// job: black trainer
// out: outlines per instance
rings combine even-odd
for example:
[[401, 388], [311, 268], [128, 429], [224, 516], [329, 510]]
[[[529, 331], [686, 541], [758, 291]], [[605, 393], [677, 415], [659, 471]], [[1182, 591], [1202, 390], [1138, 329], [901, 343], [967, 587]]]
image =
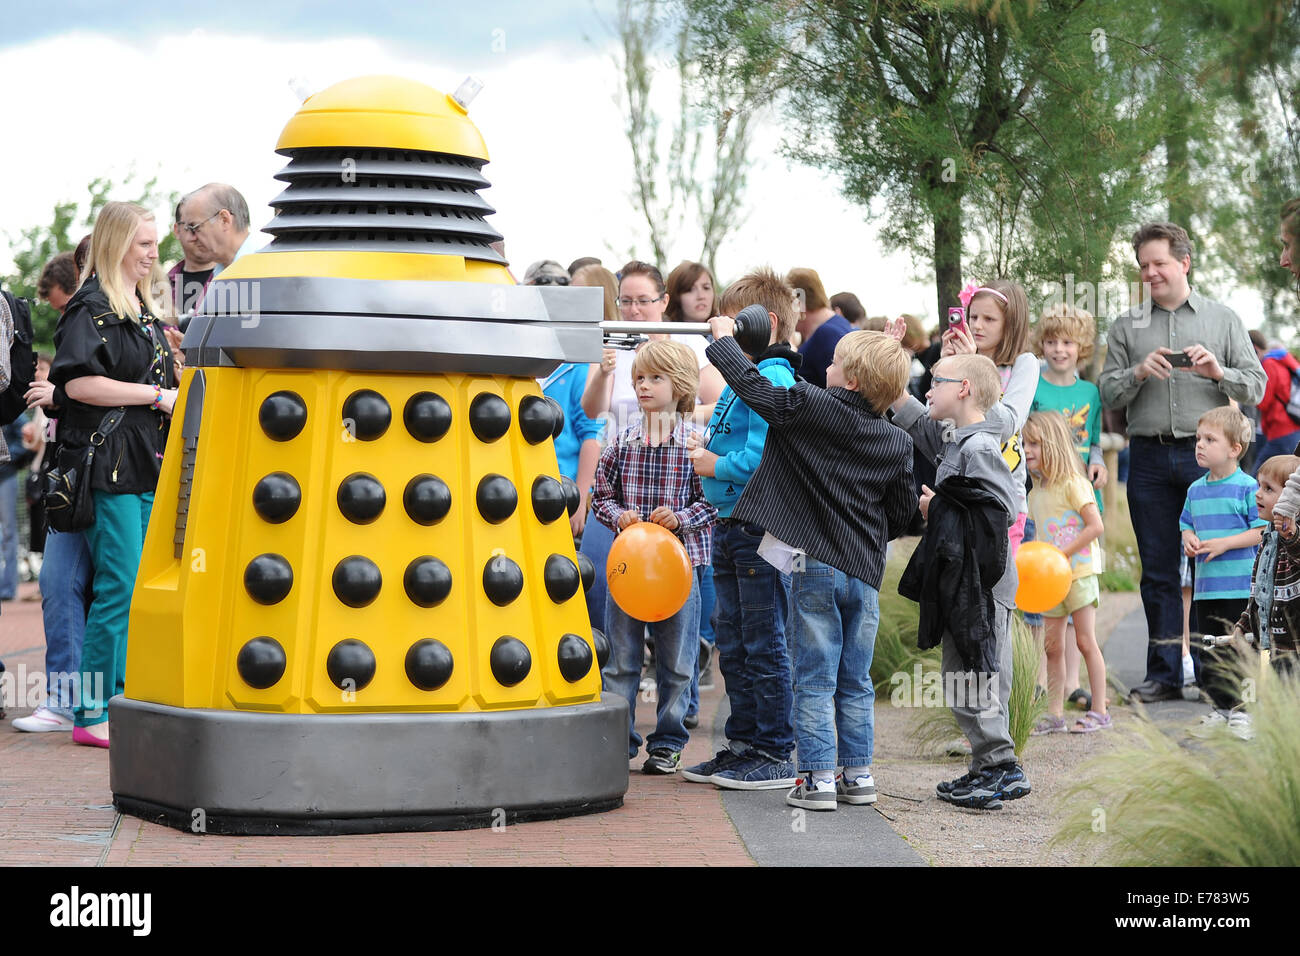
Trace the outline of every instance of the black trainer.
[[682, 778], [690, 782], [703, 783], [712, 783], [712, 776], [719, 771], [728, 769], [745, 759], [729, 749], [721, 750], [710, 760], [682, 769]]
[[677, 772], [680, 762], [681, 754], [664, 748], [658, 748], [651, 751], [642, 768], [643, 774], [656, 775], [669, 775]]
[[1029, 794], [1032, 788], [1023, 770], [1014, 760], [987, 769], [977, 778], [965, 787], [953, 790], [949, 799], [954, 805], [977, 809], [996, 809], [1001, 807], [1001, 801], [1018, 799]]
[[963, 789], [969, 786], [981, 774], [969, 772], [953, 780], [939, 783], [936, 787], [936, 793], [939, 798], [946, 801], [951, 801], [953, 791], [959, 789]]

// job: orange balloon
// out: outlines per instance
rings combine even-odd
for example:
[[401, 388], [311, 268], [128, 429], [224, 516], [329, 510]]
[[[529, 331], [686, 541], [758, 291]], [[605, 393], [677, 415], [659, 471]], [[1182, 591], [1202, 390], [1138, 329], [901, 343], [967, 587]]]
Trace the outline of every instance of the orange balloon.
[[676, 614], [685, 604], [690, 594], [693, 581], [693, 568], [684, 546], [674, 534], [662, 526], [648, 522], [639, 522], [631, 525], [618, 534], [609, 552], [606, 571], [609, 594], [620, 608], [633, 619], [648, 622], [662, 621]]
[[1021, 610], [1031, 613], [1040, 613], [1053, 609], [1063, 601], [1068, 594], [1072, 581], [1070, 562], [1061, 550], [1046, 541], [1032, 541], [1021, 545], [1016, 555], [1015, 561], [1019, 582], [1015, 603]]

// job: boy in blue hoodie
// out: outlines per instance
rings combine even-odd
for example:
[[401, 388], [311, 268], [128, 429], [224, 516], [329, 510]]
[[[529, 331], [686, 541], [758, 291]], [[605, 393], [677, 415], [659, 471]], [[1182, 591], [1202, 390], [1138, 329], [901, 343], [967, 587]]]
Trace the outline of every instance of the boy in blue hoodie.
[[[729, 745], [712, 759], [682, 771], [685, 779], [729, 789], [785, 789], [795, 784], [796, 770], [790, 759], [793, 746], [791, 667], [785, 632], [791, 580], [757, 554], [765, 529], [730, 516], [762, 457], [769, 426], [727, 386], [714, 407], [704, 442], [692, 452], [696, 474], [701, 476], [705, 497], [719, 511], [711, 555], [716, 601], [715, 641], [731, 711], [724, 730]], [[793, 290], [770, 269], [760, 269], [730, 284], [718, 306], [723, 314], [734, 315], [748, 305], [759, 304], [768, 310], [771, 329], [768, 348], [760, 355], [748, 357], [774, 386], [792, 387], [801, 358], [788, 344], [796, 319]]]

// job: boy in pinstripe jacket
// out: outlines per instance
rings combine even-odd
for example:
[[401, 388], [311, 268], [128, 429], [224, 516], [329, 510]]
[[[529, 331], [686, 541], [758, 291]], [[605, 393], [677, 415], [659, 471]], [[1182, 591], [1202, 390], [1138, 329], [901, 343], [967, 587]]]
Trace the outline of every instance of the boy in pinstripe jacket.
[[904, 532], [917, 506], [912, 484], [912, 439], [880, 417], [907, 389], [911, 361], [897, 341], [879, 332], [854, 331], [838, 341], [824, 390], [803, 380], [784, 390], [763, 377], [732, 338], [733, 320], [725, 316], [709, 320], [715, 340], [705, 354], [742, 401], [769, 425], [761, 460], [731, 516], [766, 529], [758, 553], [792, 578], [787, 632], [794, 659], [794, 719], [799, 777], [785, 799], [789, 805], [816, 810], [835, 810], [838, 803], [869, 804], [877, 799], [871, 764], [874, 736], [874, 689], [869, 675], [879, 617], [878, 589], [882, 581], [888, 540]]

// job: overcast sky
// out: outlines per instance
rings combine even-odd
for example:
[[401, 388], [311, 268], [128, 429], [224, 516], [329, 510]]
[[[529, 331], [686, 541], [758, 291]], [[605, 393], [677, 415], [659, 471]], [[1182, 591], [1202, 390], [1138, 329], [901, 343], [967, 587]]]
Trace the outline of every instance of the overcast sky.
[[[398, 74], [450, 93], [470, 73], [486, 84], [469, 111], [489, 148], [487, 201], [499, 211], [489, 220], [503, 236], [515, 274], [540, 257], [567, 262], [590, 253], [616, 269], [631, 246], [643, 259], [652, 257], [631, 198], [630, 156], [617, 99], [619, 84], [608, 23], [614, 0], [545, 0], [541, 3], [447, 3], [263, 2], [133, 3], [127, 8], [66, 1], [6, 9], [0, 76], [9, 145], [0, 152], [0, 227], [12, 238], [24, 227], [47, 221], [55, 201], [84, 198], [87, 183], [95, 177], [158, 176], [162, 190], [188, 191], [208, 181], [230, 182], [246, 196], [255, 226], [270, 222], [269, 202], [284, 186], [271, 178], [285, 163], [273, 150], [279, 133], [301, 103], [290, 82], [312, 92], [349, 77], [374, 73]], [[762, 126], [757, 138], [759, 161], [750, 179], [744, 225], [718, 252], [719, 279], [725, 283], [753, 265], [770, 264], [781, 272], [800, 264], [818, 269], [829, 292], [854, 291], [872, 315], [910, 312], [936, 319], [930, 265], [901, 254], [885, 256], [862, 209], [845, 200], [829, 173], [788, 164], [777, 152], [781, 132], [773, 119]], [[1251, 328], [1259, 322], [1258, 298], [1245, 292], [1227, 298]], [[685, 236], [664, 269], [699, 254], [699, 236]], [[158, 218], [170, 223], [170, 209], [156, 209]], [[660, 85], [665, 102], [673, 90]]]

